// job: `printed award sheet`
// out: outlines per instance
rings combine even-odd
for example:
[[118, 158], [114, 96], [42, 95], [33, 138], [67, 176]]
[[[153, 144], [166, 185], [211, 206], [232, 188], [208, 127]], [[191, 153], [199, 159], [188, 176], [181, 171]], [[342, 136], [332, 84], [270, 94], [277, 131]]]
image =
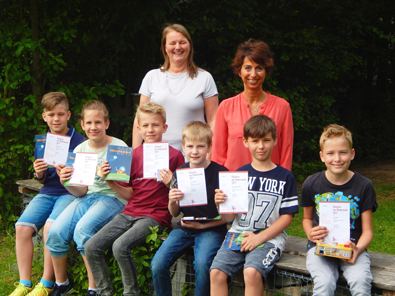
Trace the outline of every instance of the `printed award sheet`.
[[143, 170], [143, 178], [153, 178], [157, 179], [158, 175], [158, 170], [163, 169], [169, 169], [169, 144], [166, 142], [160, 142], [156, 143], [143, 143], [143, 163], [144, 161]]
[[69, 136], [55, 134], [51, 133], [47, 133], [44, 155], [44, 161], [50, 166], [54, 166], [58, 164], [65, 164], [68, 156], [70, 141], [71, 137]]
[[223, 193], [227, 195], [227, 200], [219, 205], [219, 213], [248, 213], [248, 171], [238, 171], [236, 172], [219, 172], [219, 186]]
[[350, 202], [322, 202], [322, 200], [319, 204], [319, 225], [324, 226], [328, 229], [329, 233], [324, 239], [324, 243], [333, 245], [340, 244], [344, 244], [350, 240]]
[[184, 193], [184, 198], [179, 201], [179, 207], [192, 206], [205, 205], [209, 202], [207, 200], [207, 196], [204, 167], [200, 168], [190, 168], [180, 169], [176, 170], [177, 176], [178, 189]]
[[92, 186], [94, 183], [95, 178], [98, 159], [98, 153], [93, 153], [77, 152], [75, 156], [74, 166], [74, 170], [70, 180], [69, 184], [73, 185], [77, 185]]

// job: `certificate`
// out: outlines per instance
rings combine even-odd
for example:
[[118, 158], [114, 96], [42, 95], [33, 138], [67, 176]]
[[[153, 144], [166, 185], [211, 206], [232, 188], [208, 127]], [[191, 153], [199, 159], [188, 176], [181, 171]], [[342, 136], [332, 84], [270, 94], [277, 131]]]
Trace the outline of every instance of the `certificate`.
[[93, 153], [77, 152], [75, 156], [74, 166], [74, 170], [70, 180], [69, 184], [73, 185], [77, 185], [92, 186], [94, 183], [96, 173], [98, 158], [98, 153]]
[[44, 161], [50, 166], [54, 166], [58, 164], [65, 164], [68, 156], [70, 141], [71, 137], [69, 136], [62, 135], [50, 133], [47, 133], [45, 145], [44, 157]]
[[184, 196], [179, 202], [179, 207], [192, 206], [207, 205], [207, 194], [205, 176], [204, 168], [203, 167], [199, 168], [188, 168], [180, 169], [176, 170], [177, 175], [177, 179], [178, 189], [183, 192]]
[[341, 244], [347, 243], [350, 239], [350, 202], [325, 202], [321, 201], [319, 204], [319, 226], [325, 226], [329, 232], [327, 236], [324, 239], [324, 243], [332, 245]]
[[169, 144], [166, 142], [160, 142], [158, 143], [143, 143], [143, 178], [152, 178], [157, 179], [158, 175], [158, 170], [163, 169], [169, 169]]
[[219, 188], [223, 193], [227, 195], [227, 200], [219, 205], [219, 213], [248, 213], [248, 171], [238, 171], [236, 172], [219, 172]]

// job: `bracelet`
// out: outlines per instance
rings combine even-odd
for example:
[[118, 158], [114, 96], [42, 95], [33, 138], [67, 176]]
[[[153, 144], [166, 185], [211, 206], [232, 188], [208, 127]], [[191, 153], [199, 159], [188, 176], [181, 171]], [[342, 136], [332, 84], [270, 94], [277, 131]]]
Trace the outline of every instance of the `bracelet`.
[[41, 178], [38, 178], [36, 174], [34, 174], [34, 179], [38, 181], [40, 181], [44, 180], [44, 179], [46, 176], [45, 172]]

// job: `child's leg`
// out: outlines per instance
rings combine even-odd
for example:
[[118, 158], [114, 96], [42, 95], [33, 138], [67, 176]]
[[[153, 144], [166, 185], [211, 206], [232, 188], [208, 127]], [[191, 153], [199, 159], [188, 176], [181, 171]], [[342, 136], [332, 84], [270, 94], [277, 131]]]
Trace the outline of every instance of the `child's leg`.
[[210, 280], [211, 286], [210, 290], [212, 295], [219, 296], [223, 296], [228, 295], [228, 282], [232, 282], [233, 278], [242, 267], [244, 263], [245, 259], [245, 253], [232, 251], [221, 248], [217, 253], [214, 259], [210, 269]]
[[264, 286], [262, 281], [273, 268], [276, 262], [280, 259], [281, 253], [280, 249], [270, 242], [266, 242], [263, 246], [254, 249], [246, 254], [244, 268], [245, 294], [249, 296], [262, 295]]
[[316, 255], [315, 254], [316, 247], [310, 249], [307, 253], [306, 266], [312, 277], [314, 281], [314, 286], [313, 295], [326, 296], [333, 296], [336, 289], [336, 284], [339, 276], [338, 267], [340, 259]]
[[348, 283], [349, 287], [350, 287], [351, 295], [355, 296], [358, 295], [371, 295], [371, 283], [373, 279], [370, 268], [370, 258], [367, 252], [363, 251], [358, 257], [354, 264], [350, 264], [341, 260], [340, 264], [340, 268], [343, 272], [343, 274]]
[[23, 280], [31, 281], [31, 275], [33, 252], [34, 249], [32, 241], [32, 237], [34, 233], [34, 228], [28, 226], [20, 225], [16, 225], [16, 253], [19, 273], [20, 279]]
[[157, 221], [152, 218], [148, 217], [134, 218], [129, 216], [131, 220], [134, 223], [132, 227], [115, 241], [113, 245], [113, 254], [117, 261], [121, 271], [124, 289], [124, 295], [140, 295], [140, 291], [137, 279], [137, 275], [135, 267], [135, 263], [131, 251], [133, 248], [144, 243], [147, 235], [151, 234], [150, 226], [153, 227], [158, 225], [159, 229], [162, 230], [162, 226], [159, 225]]
[[104, 296], [113, 295], [114, 292], [112, 287], [111, 278], [105, 260], [105, 252], [113, 245], [114, 241], [126, 232], [132, 225], [131, 221], [126, 217], [130, 217], [130, 216], [120, 213], [111, 221], [100, 230], [91, 238], [87, 242], [85, 245], [85, 253], [96, 285], [99, 290], [100, 294]]
[[263, 282], [262, 274], [256, 269], [252, 267], [246, 267], [243, 272], [245, 285], [245, 295], [251, 296], [255, 295], [260, 296], [262, 296], [264, 287]]
[[193, 245], [194, 241], [194, 236], [180, 229], [173, 229], [168, 236], [156, 253], [151, 263], [151, 268], [155, 291], [156, 296], [172, 296], [172, 290], [170, 274], [170, 268], [179, 257], [182, 256], [189, 247]]
[[195, 285], [195, 296], [205, 296], [210, 294], [210, 268], [213, 260], [224, 239], [224, 235], [220, 233], [213, 231], [206, 231], [200, 233], [195, 236], [194, 247], [194, 264], [196, 284]]

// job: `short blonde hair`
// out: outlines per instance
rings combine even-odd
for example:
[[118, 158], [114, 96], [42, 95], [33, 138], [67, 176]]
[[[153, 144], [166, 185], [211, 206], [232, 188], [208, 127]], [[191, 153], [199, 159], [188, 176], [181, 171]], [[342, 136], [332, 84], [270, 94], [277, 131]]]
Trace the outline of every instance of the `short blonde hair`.
[[83, 106], [81, 113], [81, 118], [83, 122], [84, 120], [84, 115], [85, 111], [90, 110], [102, 110], [103, 112], [104, 118], [106, 122], [109, 120], [109, 112], [106, 106], [103, 102], [97, 100], [93, 100], [88, 102]]
[[208, 124], [198, 121], [192, 121], [188, 123], [187, 123], [183, 129], [182, 134], [182, 143], [184, 146], [186, 141], [205, 141], [209, 147], [212, 145], [212, 140], [213, 134]]
[[47, 111], [53, 110], [54, 107], [59, 104], [63, 104], [67, 111], [69, 111], [69, 105], [67, 97], [64, 92], [49, 92], [43, 96], [42, 101], [41, 99], [41, 104], [44, 110], [44, 112]]
[[165, 108], [161, 105], [151, 101], [149, 101], [138, 106], [136, 115], [137, 121], [140, 125], [140, 115], [141, 113], [156, 114], [160, 115], [162, 118], [164, 123], [166, 123], [166, 113]]
[[327, 126], [326, 126], [323, 131], [320, 138], [319, 143], [321, 151], [323, 151], [323, 147], [325, 143], [326, 140], [336, 137], [344, 137], [347, 141], [349, 144], [351, 150], [353, 147], [352, 134], [348, 129], [343, 126], [342, 126], [335, 124], [331, 124]]

